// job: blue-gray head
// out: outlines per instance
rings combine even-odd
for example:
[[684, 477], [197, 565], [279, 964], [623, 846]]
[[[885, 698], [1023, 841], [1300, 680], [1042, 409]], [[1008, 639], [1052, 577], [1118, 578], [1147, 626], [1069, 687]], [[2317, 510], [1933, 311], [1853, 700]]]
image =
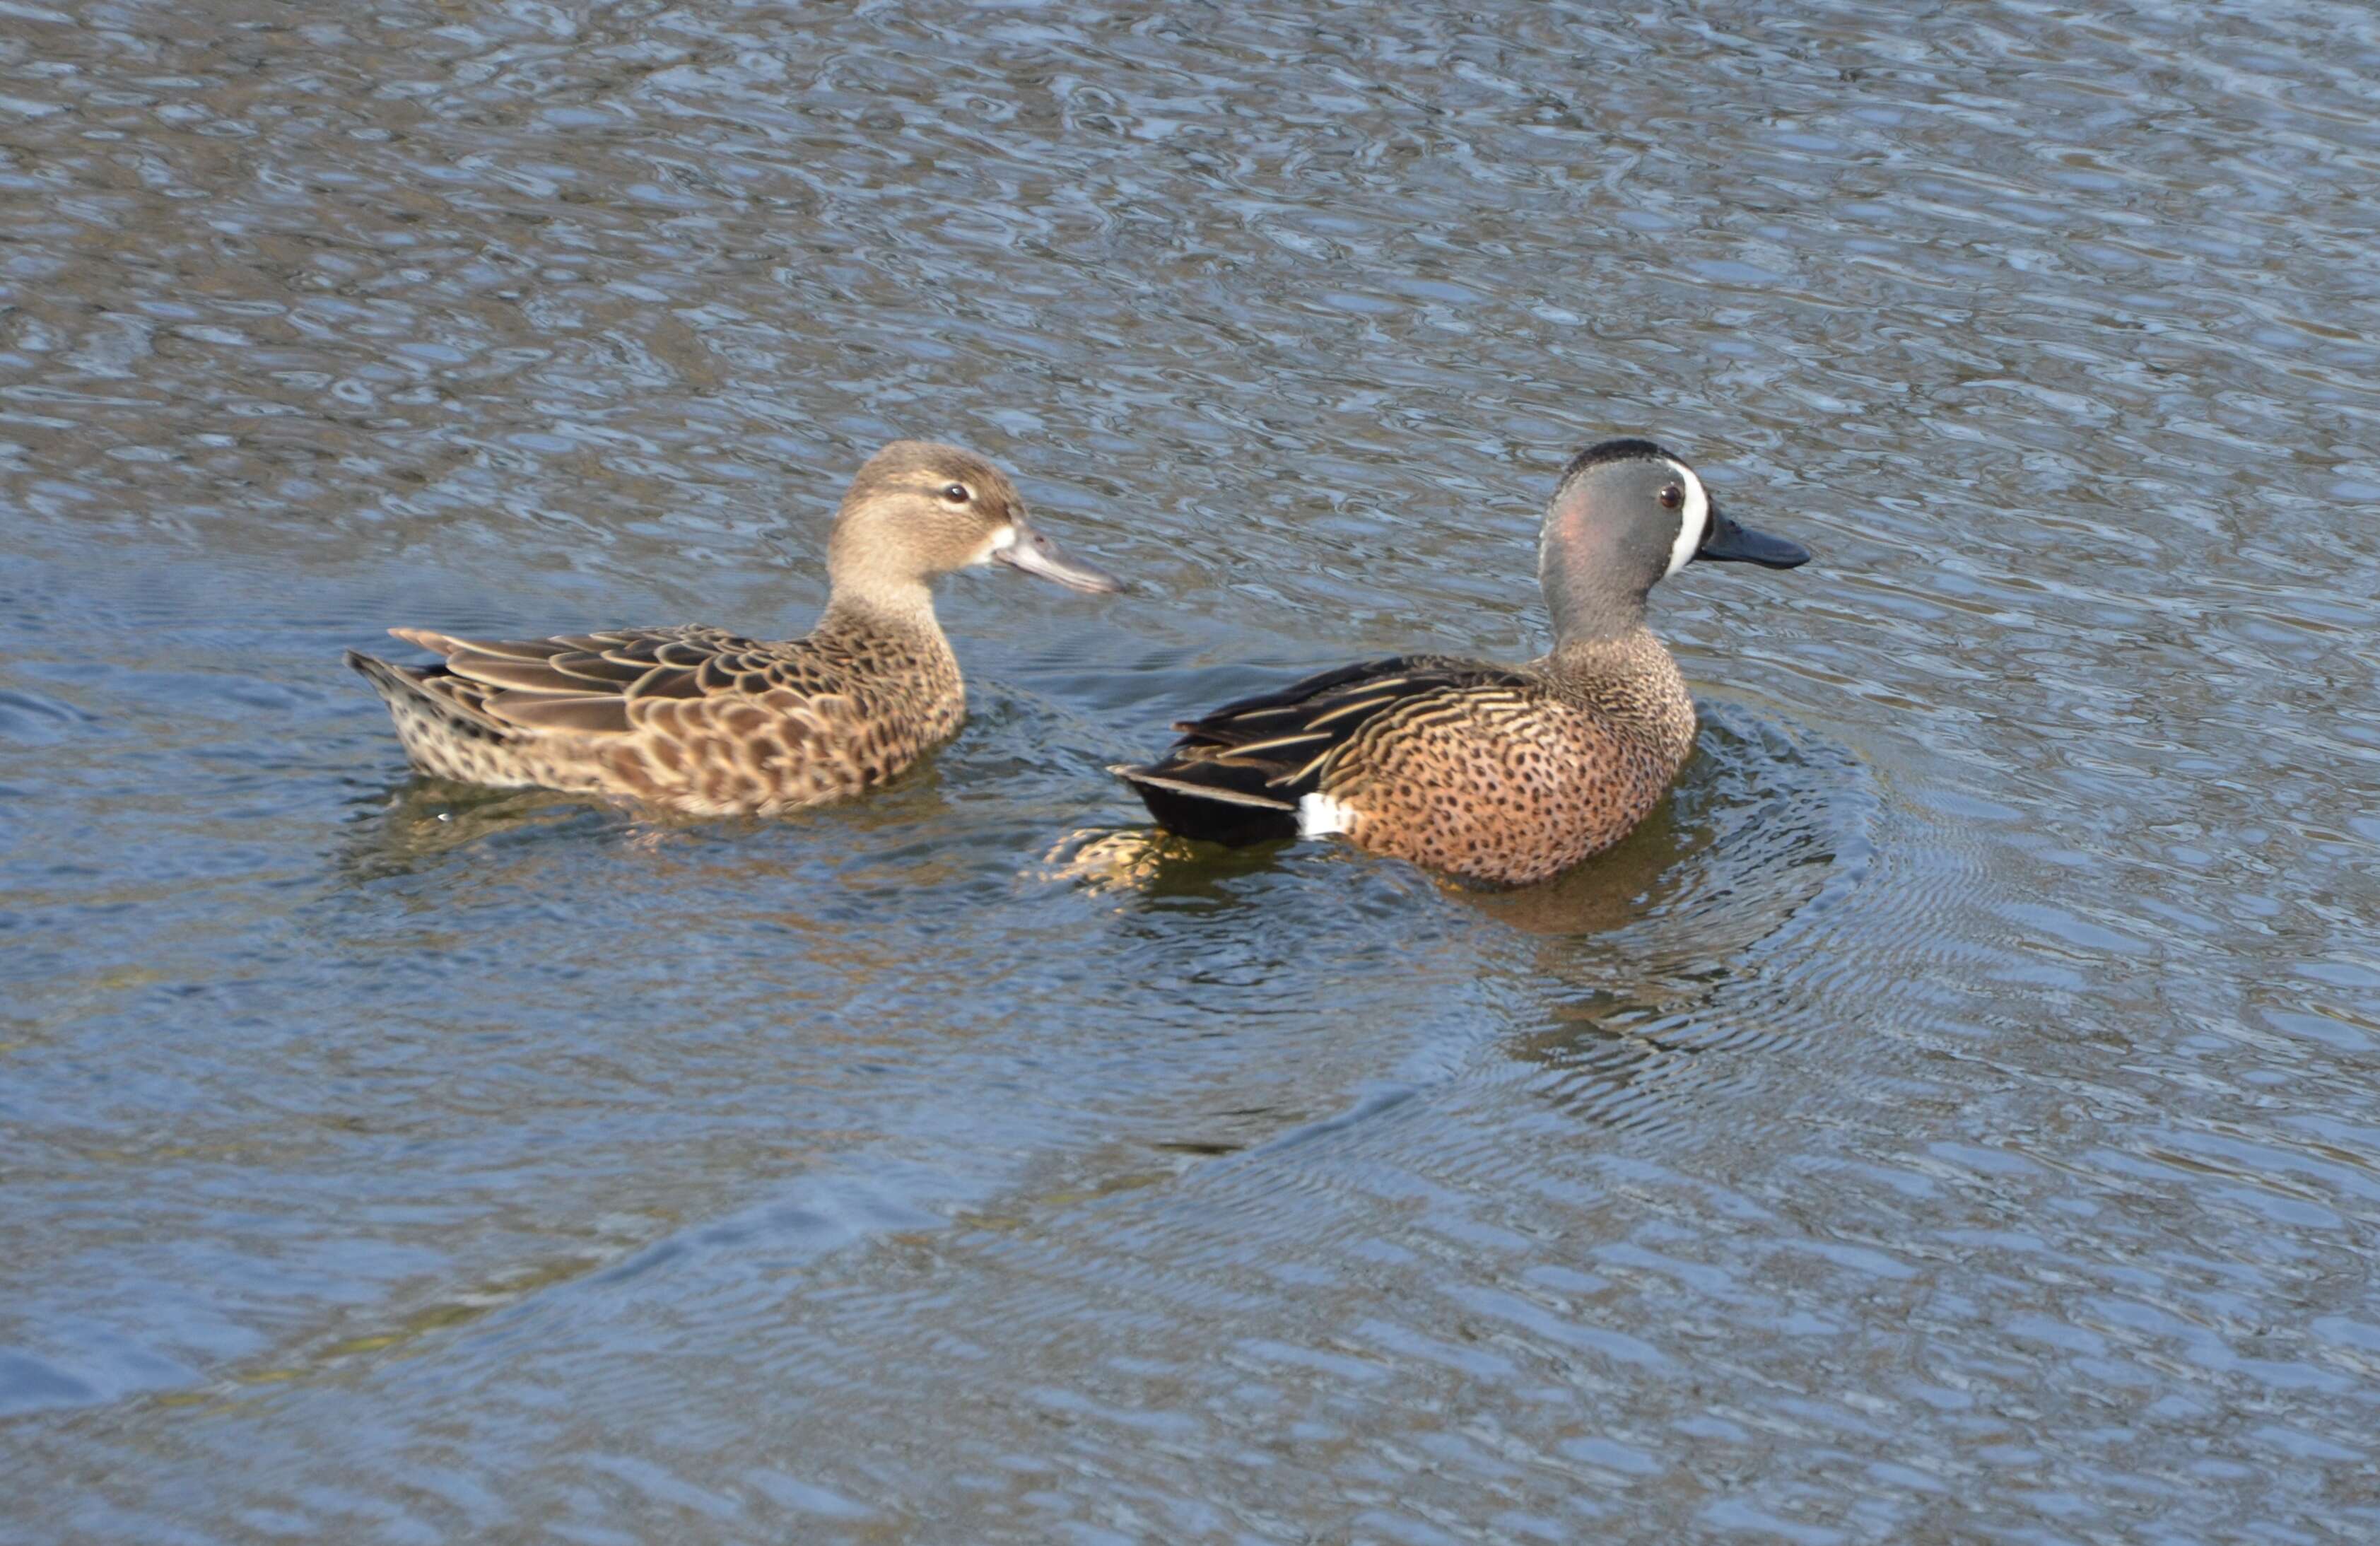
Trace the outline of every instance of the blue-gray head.
[[1566, 468], [1546, 515], [1540, 547], [1540, 576], [1559, 640], [1618, 636], [1642, 625], [1649, 589], [1694, 560], [1740, 561], [1787, 569], [1806, 562], [1810, 554], [1798, 544], [1741, 526], [1723, 513], [1691, 467], [1647, 439], [1612, 439], [1581, 452]]

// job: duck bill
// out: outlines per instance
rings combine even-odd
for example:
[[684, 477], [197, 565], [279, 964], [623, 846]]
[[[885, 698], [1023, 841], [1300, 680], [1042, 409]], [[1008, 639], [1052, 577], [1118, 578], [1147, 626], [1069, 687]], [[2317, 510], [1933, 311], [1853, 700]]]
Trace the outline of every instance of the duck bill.
[[1696, 560], [1751, 563], [1779, 569], [1794, 567], [1807, 562], [1812, 554], [1799, 544], [1742, 526], [1722, 512], [1714, 507], [1709, 533], [1694, 555]]
[[1077, 590], [1097, 593], [1116, 592], [1123, 589], [1123, 581], [1102, 569], [1070, 555], [1047, 536], [1035, 530], [1021, 516], [1014, 522], [1009, 540], [992, 549], [990, 557], [994, 561]]

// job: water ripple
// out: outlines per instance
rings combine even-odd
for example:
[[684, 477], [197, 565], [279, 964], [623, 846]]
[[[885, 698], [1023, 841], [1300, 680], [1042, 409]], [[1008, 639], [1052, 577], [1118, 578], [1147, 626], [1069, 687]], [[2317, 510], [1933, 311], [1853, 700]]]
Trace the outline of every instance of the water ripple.
[[[2122, 11], [1505, 7], [1461, 17], [1265, 3], [1227, 11], [416, 3], [350, 15], [99, 0], [0, 6], [0, 980], [2, 1476], [29, 1538], [1268, 1540], [1906, 1539], [2369, 1536], [2378, 1049], [2373, 629], [2380, 625], [2373, 218], [2380, 47], [2368, 7], [2138, 5]], [[1104, 763], [1145, 752], [1174, 714], [1315, 664], [1428, 645], [1518, 659], [1540, 647], [1533, 520], [1565, 457], [1613, 430], [1677, 443], [1732, 508], [1819, 554], [1791, 577], [1688, 570], [1655, 609], [1707, 710], [1703, 749], [1668, 807], [1623, 846], [1552, 886], [1487, 895], [1320, 845], [1220, 858], [1154, 845]], [[394, 621], [504, 633], [698, 617], [765, 634], [802, 627], [823, 595], [814, 554], [844, 477], [877, 442], [914, 432], [973, 442], [1009, 464], [1052, 529], [1136, 583], [1104, 603], [966, 578], [942, 606], [975, 688], [968, 733], [875, 802], [777, 823], [706, 825], [404, 779], [383, 716], [336, 660]]]

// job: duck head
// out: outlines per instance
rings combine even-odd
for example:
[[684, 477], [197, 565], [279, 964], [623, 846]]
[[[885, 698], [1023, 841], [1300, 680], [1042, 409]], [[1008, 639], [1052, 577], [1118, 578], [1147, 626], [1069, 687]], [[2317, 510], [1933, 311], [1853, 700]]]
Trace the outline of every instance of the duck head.
[[1602, 441], [1579, 454], [1566, 468], [1546, 516], [1540, 551], [1540, 575], [1559, 639], [1614, 637], [1641, 626], [1650, 589], [1694, 561], [1746, 562], [1784, 569], [1804, 564], [1811, 554], [1798, 544], [1743, 527], [1723, 513], [1692, 468], [1654, 443], [1638, 438]]
[[843, 500], [828, 545], [829, 575], [837, 591], [891, 600], [924, 589], [942, 574], [977, 566], [1002, 564], [1085, 592], [1109, 592], [1123, 589], [1116, 577], [1068, 554], [1033, 526], [1025, 502], [1007, 475], [989, 460], [961, 447], [921, 441], [896, 441], [886, 445], [859, 469]]

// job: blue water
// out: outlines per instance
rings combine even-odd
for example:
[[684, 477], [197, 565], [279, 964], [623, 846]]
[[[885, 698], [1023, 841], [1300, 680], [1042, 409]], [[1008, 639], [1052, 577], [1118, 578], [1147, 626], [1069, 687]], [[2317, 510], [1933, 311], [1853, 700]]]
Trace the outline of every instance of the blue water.
[[[2362, 6], [1497, 8], [1462, 18], [1353, 7], [409, 6], [349, 12], [103, 3], [0, 8], [0, 1475], [6, 1540], [2348, 1540], [2372, 1537], [2380, 1314], [2370, 1269], [2380, 1214], [2380, 27]], [[1220, 855], [1159, 840], [1103, 765], [1157, 749], [1172, 718], [1323, 665], [1422, 646], [1516, 659], [1540, 647], [1534, 519], [1568, 454], [1608, 432], [1652, 432], [1693, 459], [1731, 510], [1818, 554], [1792, 574], [1692, 568], [1656, 597], [1706, 724], [1673, 799], [1621, 847], [1547, 887], [1480, 894], [1327, 845]], [[417, 784], [342, 651], [400, 623], [505, 636], [674, 620], [795, 633], [823, 599], [816, 553], [841, 482], [879, 443], [922, 432], [974, 444], [1014, 470], [1042, 525], [1136, 588], [1099, 599], [969, 575], [943, 597], [975, 711], [962, 737], [879, 798], [771, 823], [684, 823], [554, 797]]]

